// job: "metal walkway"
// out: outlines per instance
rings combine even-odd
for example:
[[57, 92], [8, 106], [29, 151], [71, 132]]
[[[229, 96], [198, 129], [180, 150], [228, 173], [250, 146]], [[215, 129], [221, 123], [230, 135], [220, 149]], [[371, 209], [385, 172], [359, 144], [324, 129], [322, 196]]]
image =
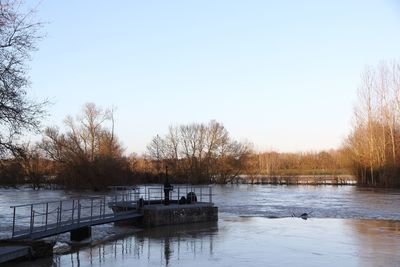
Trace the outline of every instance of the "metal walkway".
[[[134, 191], [129, 193], [120, 193], [109, 196], [73, 199], [29, 204], [24, 205], [12, 206], [13, 214], [12, 239], [39, 239], [72, 231], [79, 228], [103, 224], [141, 217], [142, 215], [135, 210], [137, 197]], [[111, 208], [117, 204], [126, 208], [115, 213]]]
[[31, 232], [30, 229], [26, 230], [16, 231], [13, 234], [13, 239], [23, 239], [27, 238], [32, 239], [39, 239], [60, 234], [84, 227], [110, 223], [114, 222], [142, 217], [143, 215], [136, 212], [123, 212], [125, 213], [107, 214], [103, 216], [84, 217], [73, 221], [65, 221], [58, 223], [47, 224], [47, 226], [42, 226], [34, 227]]

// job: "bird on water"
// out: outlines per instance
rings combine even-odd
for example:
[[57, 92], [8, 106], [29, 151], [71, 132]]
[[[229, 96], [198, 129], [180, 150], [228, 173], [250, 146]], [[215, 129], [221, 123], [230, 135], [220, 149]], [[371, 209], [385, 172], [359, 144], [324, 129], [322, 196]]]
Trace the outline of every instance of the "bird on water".
[[299, 216], [295, 216], [297, 215], [294, 213], [292, 213], [292, 217], [296, 217], [300, 218], [304, 220], [307, 220], [312, 212], [312, 211], [309, 213], [303, 213]]

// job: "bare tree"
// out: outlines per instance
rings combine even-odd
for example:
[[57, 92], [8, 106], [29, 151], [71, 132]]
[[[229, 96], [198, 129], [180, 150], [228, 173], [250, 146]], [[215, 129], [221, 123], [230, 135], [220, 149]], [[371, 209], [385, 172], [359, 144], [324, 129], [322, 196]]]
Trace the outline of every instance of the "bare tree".
[[27, 97], [27, 89], [29, 85], [27, 62], [30, 60], [30, 53], [36, 49], [36, 42], [43, 36], [40, 32], [42, 24], [34, 19], [34, 10], [23, 11], [23, 1], [1, 0], [0, 3], [0, 156], [5, 158], [10, 152], [14, 153], [18, 152], [19, 148], [17, 140], [24, 131], [38, 130], [40, 124], [40, 120], [44, 114], [43, 106], [47, 103], [33, 101]]
[[367, 67], [362, 76], [362, 81], [359, 90], [359, 101], [355, 109], [354, 124], [353, 130], [347, 139], [346, 143], [346, 147], [353, 160], [355, 172], [359, 178], [360, 183], [370, 185], [391, 186], [400, 185], [400, 181], [398, 175], [400, 171], [400, 167], [397, 161], [398, 146], [400, 146], [399, 137], [399, 131], [400, 127], [399, 122], [400, 111], [399, 107], [400, 91], [400, 84], [399, 80], [400, 72], [399, 62], [393, 61], [391, 63], [383, 62], [376, 68], [371, 67]]
[[48, 157], [58, 163], [60, 167], [57, 176], [63, 183], [71, 185], [75, 187], [84, 187], [101, 188], [110, 184], [120, 182], [126, 178], [130, 168], [129, 160], [123, 156], [123, 151], [122, 147], [114, 133], [114, 117], [112, 111], [98, 107], [92, 103], [84, 104], [81, 114], [77, 115], [75, 120], [72, 116], [68, 116], [64, 121], [67, 130], [63, 133], [56, 127], [50, 127], [45, 130], [45, 135], [40, 145]]
[[172, 167], [173, 174], [180, 182], [197, 183], [205, 183], [214, 182], [223, 183], [231, 181], [241, 173], [244, 169], [244, 157], [249, 150], [247, 145], [235, 141], [230, 138], [227, 130], [223, 125], [215, 121], [211, 121], [209, 124], [202, 124], [196, 123], [174, 126], [170, 126], [168, 134], [163, 139], [159, 136], [154, 137], [147, 148], [148, 154], [155, 164], [155, 168], [158, 172], [162, 167], [161, 164], [167, 164]]
[[147, 147], [148, 154], [149, 158], [155, 162], [155, 167], [157, 174], [161, 173], [162, 169], [162, 164], [165, 159], [165, 149], [166, 151], [165, 141], [158, 135], [156, 135], [152, 140], [150, 144]]

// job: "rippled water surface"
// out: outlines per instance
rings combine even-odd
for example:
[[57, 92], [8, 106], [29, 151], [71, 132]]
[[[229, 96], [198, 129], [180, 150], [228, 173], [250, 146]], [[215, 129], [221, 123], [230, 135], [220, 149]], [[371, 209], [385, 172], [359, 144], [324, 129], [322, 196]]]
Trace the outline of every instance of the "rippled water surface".
[[349, 218], [372, 219], [385, 219], [400, 220], [400, 190], [361, 188], [353, 186], [283, 186], [261, 185], [233, 185], [229, 186], [215, 186], [214, 189], [215, 196], [214, 201], [219, 207], [221, 212], [243, 216], [282, 217], [291, 217], [293, 213], [297, 215], [304, 212], [311, 213], [312, 217], [323, 218]]
[[[67, 234], [57, 237], [57, 253], [53, 258], [24, 263], [12, 263], [16, 266], [199, 266], [374, 266], [400, 266], [400, 190], [362, 189], [351, 186], [338, 187], [332, 186], [301, 186], [234, 185], [230, 186], [213, 186], [213, 200], [220, 210], [218, 223], [183, 225], [145, 230], [124, 226], [105, 225], [93, 227], [92, 244], [70, 249]], [[31, 201], [51, 200], [80, 195], [92, 195], [88, 192], [34, 191], [25, 188], [17, 190], [13, 189], [0, 189], [0, 226], [3, 237], [10, 225], [10, 204], [22, 204]], [[304, 212], [311, 213], [311, 219], [305, 220], [289, 216], [300, 214]]]

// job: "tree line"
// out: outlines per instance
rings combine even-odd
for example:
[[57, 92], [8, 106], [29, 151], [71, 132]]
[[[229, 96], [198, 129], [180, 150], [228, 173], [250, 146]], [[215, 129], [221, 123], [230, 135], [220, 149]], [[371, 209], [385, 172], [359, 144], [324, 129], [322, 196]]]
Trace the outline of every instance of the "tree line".
[[352, 169], [358, 179], [359, 184], [374, 186], [396, 187], [400, 186], [400, 63], [396, 61], [384, 62], [375, 67], [366, 67], [361, 77], [361, 84], [358, 90], [358, 101], [354, 113], [354, 121], [352, 131], [345, 141], [344, 148], [352, 158]]
[[135, 159], [139, 172], [160, 174], [167, 165], [175, 181], [191, 183], [227, 183], [235, 181], [241, 175], [299, 175], [303, 174], [312, 175], [332, 174], [330, 175], [350, 174], [352, 163], [346, 150], [342, 149], [314, 152], [282, 153], [273, 151], [263, 152], [254, 151], [252, 144], [239, 142], [232, 139], [223, 124], [216, 121], [211, 121], [207, 124], [197, 123], [170, 126], [165, 136], [156, 135], [147, 147], [147, 152], [143, 157]]
[[171, 182], [195, 184], [234, 182], [240, 175], [262, 175], [335, 174], [344, 172], [349, 163], [342, 152], [334, 150], [319, 152], [298, 153], [254, 152], [251, 144], [235, 141], [223, 124], [214, 120], [207, 123], [195, 123], [169, 126], [166, 136], [155, 135], [148, 144], [146, 153], [141, 156], [134, 154], [127, 156], [114, 130], [115, 126], [114, 110], [103, 108], [88, 102], [76, 116], [66, 116], [63, 128], [53, 126], [47, 127], [42, 134], [42, 140], [34, 144], [25, 144], [19, 148], [20, 152], [14, 157], [3, 159], [0, 169], [1, 179], [0, 183], [7, 184], [29, 183], [35, 188], [48, 184], [55, 184], [68, 188], [81, 189], [86, 188], [102, 190], [112, 185], [124, 185], [150, 182], [163, 183], [165, 179], [165, 168], [168, 167]]
[[351, 160], [344, 149], [332, 149], [325, 151], [315, 151], [291, 153], [281, 153], [273, 151], [254, 153], [256, 152], [251, 153], [247, 158], [246, 163], [246, 169], [245, 173], [249, 175], [266, 175], [270, 176], [279, 175], [331, 175], [350, 174]]

